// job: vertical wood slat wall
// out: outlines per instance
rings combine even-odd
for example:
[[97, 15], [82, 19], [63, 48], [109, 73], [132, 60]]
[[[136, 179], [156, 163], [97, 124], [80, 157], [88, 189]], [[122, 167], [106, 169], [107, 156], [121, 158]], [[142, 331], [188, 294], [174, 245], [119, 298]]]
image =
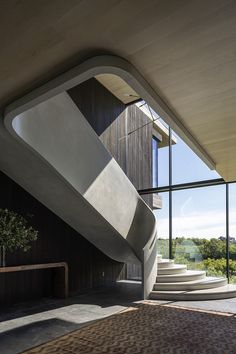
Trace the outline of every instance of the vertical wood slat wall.
[[[137, 189], [141, 189], [150, 188], [152, 183], [152, 135], [153, 129], [149, 118], [135, 105], [126, 106], [106, 89], [95, 79], [91, 79], [75, 87], [68, 91], [70, 96], [85, 117], [91, 125], [107, 149], [116, 160], [120, 166]], [[148, 205], [152, 206], [152, 195], [143, 197]]]
[[[26, 253], [19, 251], [7, 255], [7, 265], [14, 265], [64, 261], [68, 262], [69, 268], [69, 288], [70, 294], [83, 292], [103, 286], [108, 286], [112, 284], [118, 279], [124, 278], [124, 270], [123, 264], [115, 261], [106, 256], [39, 202], [4, 174], [0, 172], [0, 208], [7, 208], [15, 211], [27, 217], [31, 214], [33, 217], [29, 219], [39, 231], [39, 237], [37, 241], [33, 243], [30, 251]], [[16, 274], [0, 274], [0, 306], [37, 298], [53, 295], [52, 282], [53, 271], [47, 270], [37, 271], [23, 272]], [[98, 129], [105, 129], [100, 125], [100, 121], [104, 121], [105, 126], [109, 127], [112, 118], [118, 116], [123, 109], [120, 105], [113, 101], [111, 96], [101, 87], [96, 92], [91, 102], [91, 86], [83, 85], [81, 92], [83, 105], [89, 114], [90, 118], [94, 118], [93, 124], [97, 127], [98, 132], [103, 133]], [[118, 150], [116, 144], [111, 143], [114, 139], [116, 133], [114, 130], [112, 138], [107, 135], [104, 139], [111, 145], [115, 154]], [[121, 153], [121, 159], [125, 156]]]
[[[8, 266], [27, 264], [55, 262], [64, 261], [68, 262], [69, 268], [69, 290], [71, 295], [87, 291], [94, 288], [111, 285], [118, 279], [123, 278], [123, 264], [115, 261], [106, 256], [69, 226], [4, 174], [0, 172], [0, 208], [7, 208], [15, 211], [26, 217], [29, 221], [39, 232], [39, 236], [37, 241], [32, 243], [32, 247], [29, 252], [17, 251], [13, 253], [7, 253], [6, 262]], [[42, 297], [53, 296], [53, 270], [37, 270], [35, 271], [5, 274], [0, 274], [0, 306]]]

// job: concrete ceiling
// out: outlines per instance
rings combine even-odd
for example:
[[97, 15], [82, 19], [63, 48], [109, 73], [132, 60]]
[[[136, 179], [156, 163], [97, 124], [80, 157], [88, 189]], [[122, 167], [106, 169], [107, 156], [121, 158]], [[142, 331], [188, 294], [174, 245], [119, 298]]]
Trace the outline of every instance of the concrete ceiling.
[[1, 0], [0, 5], [0, 41], [1, 45], [0, 66], [0, 102], [2, 106], [42, 83], [83, 60], [93, 55], [108, 53], [119, 55], [132, 63], [175, 113], [190, 132], [215, 162], [217, 170], [226, 180], [236, 180], [236, 2], [232, 0], [123, 0], [36, 0]]

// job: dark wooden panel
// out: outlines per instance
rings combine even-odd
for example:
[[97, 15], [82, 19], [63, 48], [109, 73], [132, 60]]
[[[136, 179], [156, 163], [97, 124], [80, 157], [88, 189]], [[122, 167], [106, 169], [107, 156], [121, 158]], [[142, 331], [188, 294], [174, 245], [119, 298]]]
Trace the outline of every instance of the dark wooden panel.
[[[30, 251], [26, 253], [22, 251], [7, 254], [7, 266], [26, 264], [57, 262], [64, 261], [68, 263], [69, 269], [69, 288], [70, 294], [74, 294], [105, 285], [110, 285], [122, 276], [123, 264], [110, 259], [97, 249], [84, 238], [15, 183], [3, 173], [0, 173], [0, 208], [8, 208], [17, 212], [29, 219], [31, 224], [39, 231], [39, 236], [37, 241], [33, 243]], [[53, 270], [35, 270], [35, 271], [7, 274], [0, 274], [0, 304], [4, 305], [21, 301], [53, 295]]]
[[107, 90], [95, 79], [91, 79], [69, 90], [68, 92], [72, 99], [76, 103], [80, 110], [100, 137], [104, 132], [105, 134], [106, 129], [111, 127], [112, 124], [121, 113], [125, 110], [126, 106], [114, 96]]
[[[152, 124], [150, 124], [150, 120], [139, 108], [134, 105], [126, 106], [113, 95], [95, 79], [91, 79], [67, 91], [80, 110], [91, 125], [107, 149], [116, 160], [120, 166], [137, 189], [143, 189], [151, 187], [152, 179]], [[145, 196], [145, 201], [152, 207], [152, 198]]]
[[[126, 110], [127, 122], [126, 126], [128, 138], [127, 139], [127, 175], [138, 191], [140, 189], [150, 188], [152, 185], [152, 124], [150, 124], [150, 119], [135, 105], [129, 105]], [[147, 195], [142, 197], [148, 205], [152, 208], [152, 195]]]
[[151, 172], [152, 170], [152, 124], [150, 124], [150, 120], [136, 105], [132, 105], [127, 107], [127, 130], [129, 135], [128, 140], [128, 160], [127, 167], [128, 165], [127, 174], [128, 176], [133, 183], [137, 189], [143, 189], [147, 188], [151, 186], [152, 178]]

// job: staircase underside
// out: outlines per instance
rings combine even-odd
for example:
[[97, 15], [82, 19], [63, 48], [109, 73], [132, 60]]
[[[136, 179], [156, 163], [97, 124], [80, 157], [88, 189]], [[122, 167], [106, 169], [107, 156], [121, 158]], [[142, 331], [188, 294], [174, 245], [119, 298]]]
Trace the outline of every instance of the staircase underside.
[[156, 282], [154, 285], [153, 290], [150, 294], [150, 299], [155, 300], [170, 300], [174, 301], [199, 300], [212, 300], [236, 297], [236, 285], [228, 284], [226, 278], [220, 277], [207, 277], [205, 271], [199, 271], [187, 270], [187, 266], [174, 264], [173, 260], [166, 259], [162, 259], [161, 255], [158, 255], [157, 261], [158, 267]]

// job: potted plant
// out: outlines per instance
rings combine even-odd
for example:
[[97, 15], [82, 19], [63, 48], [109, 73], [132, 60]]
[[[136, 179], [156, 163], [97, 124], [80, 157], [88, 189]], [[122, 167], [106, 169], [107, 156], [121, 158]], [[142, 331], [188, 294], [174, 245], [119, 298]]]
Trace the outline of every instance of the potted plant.
[[38, 232], [33, 227], [29, 225], [26, 219], [20, 215], [14, 212], [7, 209], [0, 209], [0, 266], [3, 267], [6, 265], [6, 252], [8, 251], [12, 252], [18, 249], [23, 249], [23, 251], [27, 251], [31, 248], [30, 242], [37, 240]]

